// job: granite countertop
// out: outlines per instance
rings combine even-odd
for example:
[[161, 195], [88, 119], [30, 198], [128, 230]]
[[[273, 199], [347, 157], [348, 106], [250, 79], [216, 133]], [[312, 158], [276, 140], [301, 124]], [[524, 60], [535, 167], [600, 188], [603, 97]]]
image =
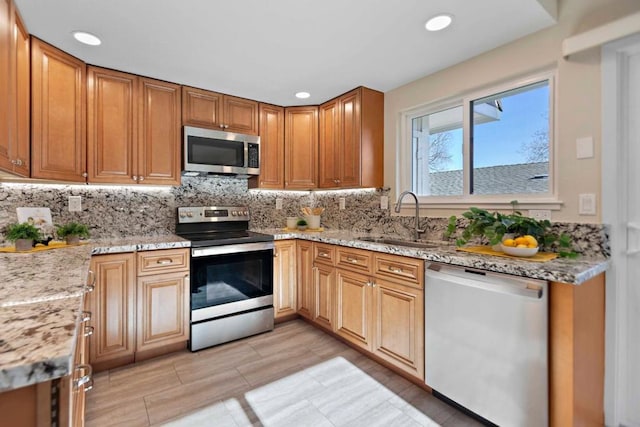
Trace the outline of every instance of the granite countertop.
[[433, 242], [437, 247], [425, 249], [399, 246], [358, 240], [358, 237], [373, 237], [365, 233], [335, 230], [319, 232], [285, 232], [280, 229], [254, 230], [272, 234], [276, 240], [289, 239], [295, 238], [370, 250], [381, 252], [418, 258], [432, 262], [436, 262], [531, 278], [578, 285], [606, 271], [609, 267], [610, 261], [606, 258], [592, 258], [580, 257], [576, 259], [559, 258], [546, 262], [534, 262], [521, 258], [512, 258], [475, 254], [456, 250], [455, 245], [445, 242]]
[[175, 235], [151, 236], [92, 240], [82, 245], [31, 253], [0, 253], [0, 352], [0, 392], [65, 376], [71, 372], [74, 350], [84, 295], [86, 291], [91, 255], [186, 247], [190, 247], [190, 242]]

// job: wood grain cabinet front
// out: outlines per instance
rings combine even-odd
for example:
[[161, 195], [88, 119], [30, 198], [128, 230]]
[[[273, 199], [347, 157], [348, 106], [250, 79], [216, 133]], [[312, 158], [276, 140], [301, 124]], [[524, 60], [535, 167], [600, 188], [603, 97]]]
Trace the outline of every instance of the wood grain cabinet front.
[[284, 188], [285, 140], [285, 119], [284, 108], [267, 104], [260, 103], [259, 110], [260, 119], [259, 124], [260, 146], [260, 173], [259, 177], [250, 179], [249, 184], [250, 188], [276, 189], [280, 189]]
[[296, 244], [297, 288], [297, 310], [299, 315], [311, 320], [314, 315], [313, 273], [313, 242], [300, 240]]
[[383, 183], [383, 139], [384, 95], [380, 92], [361, 87], [319, 106], [319, 168], [318, 187], [325, 188], [381, 187]]
[[317, 187], [317, 173], [318, 167], [317, 163], [318, 137], [318, 106], [306, 106], [302, 107], [291, 107], [285, 108], [285, 178], [284, 189], [310, 190]]
[[275, 241], [274, 258], [274, 281], [273, 285], [274, 313], [275, 319], [281, 319], [293, 315], [297, 312], [296, 301], [297, 290], [296, 287], [296, 240]]
[[259, 109], [257, 101], [250, 100], [196, 88], [182, 86], [182, 125], [208, 128], [243, 134], [258, 135], [259, 131]]
[[0, 110], [0, 169], [20, 176], [29, 177], [30, 171], [30, 44], [29, 36], [13, 0], [0, 0], [0, 65]]
[[32, 36], [31, 41], [31, 92], [32, 96], [31, 111], [31, 177], [65, 181], [85, 182], [87, 177], [86, 166], [86, 121], [85, 114], [86, 66], [82, 61]]
[[88, 70], [87, 86], [88, 140], [88, 181], [94, 183], [146, 184], [157, 185], [180, 185], [181, 138], [180, 121], [180, 86], [111, 70], [90, 66]]

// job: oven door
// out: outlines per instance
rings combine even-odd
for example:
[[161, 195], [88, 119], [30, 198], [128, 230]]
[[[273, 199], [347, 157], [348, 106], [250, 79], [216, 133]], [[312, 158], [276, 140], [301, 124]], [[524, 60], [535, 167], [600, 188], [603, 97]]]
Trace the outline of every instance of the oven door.
[[233, 245], [226, 245], [203, 248], [193, 248], [191, 260], [191, 306], [192, 312], [191, 321], [196, 322], [273, 305], [273, 242], [261, 242]]

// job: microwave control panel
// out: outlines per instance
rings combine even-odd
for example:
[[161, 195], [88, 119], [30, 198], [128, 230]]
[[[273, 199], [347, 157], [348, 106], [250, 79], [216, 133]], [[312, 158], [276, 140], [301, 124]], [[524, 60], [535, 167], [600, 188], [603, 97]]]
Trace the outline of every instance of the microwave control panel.
[[259, 168], [259, 144], [253, 143], [247, 143], [248, 155], [248, 163], [247, 167], [250, 168]]

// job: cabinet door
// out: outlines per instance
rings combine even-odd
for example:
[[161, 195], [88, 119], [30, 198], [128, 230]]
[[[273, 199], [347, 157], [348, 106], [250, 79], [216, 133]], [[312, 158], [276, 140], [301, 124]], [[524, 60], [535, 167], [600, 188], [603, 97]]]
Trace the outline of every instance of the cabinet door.
[[180, 115], [181, 111], [181, 94], [179, 85], [144, 78], [140, 78], [140, 90], [138, 152], [138, 182], [143, 184], [162, 185], [180, 185], [181, 137]]
[[318, 107], [290, 107], [285, 109], [285, 189], [309, 189], [317, 187], [317, 160], [318, 138]]
[[82, 182], [86, 181], [86, 140], [85, 117], [85, 90], [86, 68], [84, 63], [76, 58], [37, 39], [32, 37], [31, 54], [32, 125], [32, 178], [39, 178]]
[[384, 94], [377, 91], [362, 87], [360, 91], [360, 163], [361, 167], [360, 174], [360, 181], [359, 185], [362, 187], [382, 187], [384, 184], [383, 173], [384, 131]]
[[314, 288], [314, 314], [313, 319], [317, 324], [333, 331], [334, 319], [335, 293], [335, 268], [321, 264], [314, 265], [314, 278], [313, 282]]
[[259, 187], [267, 189], [280, 189], [284, 188], [284, 164], [285, 160], [284, 131], [284, 108], [260, 103], [260, 166]]
[[13, 168], [11, 152], [11, 134], [10, 130], [11, 124], [11, 114], [10, 116], [12, 102], [11, 91], [11, 78], [12, 74], [10, 65], [11, 61], [11, 20], [12, 0], [0, 0], [0, 166], [3, 170], [12, 171]]
[[304, 241], [301, 240], [296, 243], [297, 251], [297, 257], [296, 261], [297, 267], [297, 306], [298, 314], [309, 319], [313, 319], [313, 306], [314, 302], [313, 295], [313, 257], [312, 242]]
[[340, 187], [355, 187], [360, 186], [361, 154], [361, 128], [360, 105], [360, 90], [358, 89], [342, 96], [338, 100], [339, 122], [339, 139], [340, 143], [339, 148], [336, 152], [335, 162], [339, 165], [338, 183]]
[[223, 95], [218, 93], [213, 92], [190, 87], [182, 86], [182, 125], [219, 129], [222, 122], [222, 109]]
[[424, 379], [424, 295], [422, 290], [413, 287], [397, 284], [376, 278], [374, 288], [374, 300], [375, 336], [373, 348], [373, 353], [415, 377]]
[[136, 182], [132, 178], [136, 176], [137, 152], [137, 100], [138, 96], [137, 77], [130, 74], [89, 66], [87, 74], [87, 123], [88, 127], [87, 140], [89, 182], [98, 183], [113, 183], [132, 184]]
[[31, 113], [30, 108], [31, 102], [30, 97], [31, 93], [30, 68], [30, 38], [16, 8], [14, 6], [13, 17], [12, 61], [12, 65], [14, 89], [12, 96], [14, 104], [13, 126], [13, 134], [10, 142], [12, 145], [13, 173], [29, 178], [30, 172], [31, 129], [30, 131]]
[[372, 350], [372, 315], [371, 292], [371, 284], [370, 277], [360, 274], [340, 269], [336, 269], [336, 298], [337, 302], [336, 333], [351, 342], [359, 346], [368, 350]]
[[259, 123], [258, 102], [246, 99], [224, 95], [223, 100], [224, 105], [223, 122], [225, 131], [253, 135], [258, 135], [259, 127]]
[[143, 351], [171, 344], [183, 342], [189, 340], [189, 297], [188, 272], [177, 272], [179, 273], [161, 274], [151, 276], [139, 277], [137, 285], [137, 336], [136, 351]]
[[93, 256], [91, 262], [91, 269], [96, 275], [95, 289], [90, 295], [90, 310], [92, 314], [91, 324], [95, 328], [90, 344], [90, 362], [96, 372], [97, 371], [133, 362], [135, 349], [135, 302], [136, 298], [135, 258], [133, 253]]
[[339, 187], [339, 152], [340, 148], [339, 133], [339, 123], [338, 102], [335, 99], [324, 104], [319, 107], [319, 170], [318, 187], [325, 188]]
[[276, 319], [285, 316], [295, 314], [297, 310], [296, 307], [296, 244], [295, 240], [289, 240], [285, 241], [275, 241], [274, 262], [274, 311]]

